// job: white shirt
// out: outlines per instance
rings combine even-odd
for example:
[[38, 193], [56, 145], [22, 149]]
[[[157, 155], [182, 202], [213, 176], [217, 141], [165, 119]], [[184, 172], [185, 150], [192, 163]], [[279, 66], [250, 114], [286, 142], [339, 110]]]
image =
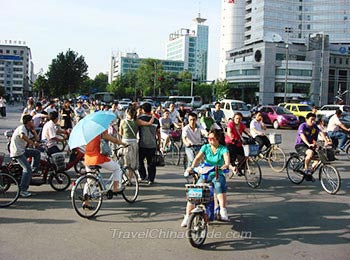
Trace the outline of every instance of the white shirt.
[[339, 126], [341, 123], [337, 115], [333, 115], [330, 119], [328, 123], [327, 130], [327, 132], [334, 131], [339, 131]]
[[17, 127], [13, 133], [11, 140], [10, 149], [10, 157], [16, 157], [24, 154], [27, 143], [27, 142], [20, 137], [23, 134], [29, 138], [33, 138], [33, 134], [23, 125], [21, 125]]
[[50, 148], [57, 145], [57, 143], [53, 138], [57, 137], [57, 127], [53, 121], [51, 120], [50, 120], [43, 126], [42, 133], [42, 140], [47, 140], [47, 144], [48, 148]]
[[6, 107], [6, 99], [4, 98], [0, 98], [0, 107]]
[[264, 128], [263, 130], [262, 122], [260, 122], [255, 119], [253, 119], [250, 124], [250, 130], [252, 131], [250, 131], [253, 138], [255, 138], [257, 136], [261, 135], [261, 133], [264, 133]]
[[183, 139], [185, 136], [192, 144], [193, 145], [202, 145], [202, 139], [201, 141], [202, 131], [203, 131], [202, 127], [197, 125], [197, 126], [193, 131], [191, 128], [188, 123], [188, 125], [185, 126], [182, 131], [182, 135]]
[[50, 112], [56, 111], [57, 112], [56, 108], [51, 108], [49, 105], [46, 109], [45, 107], [45, 112], [47, 112], [49, 116]]
[[176, 110], [175, 110], [172, 112], [169, 111], [169, 117], [173, 123], [177, 124], [178, 122], [179, 112]]

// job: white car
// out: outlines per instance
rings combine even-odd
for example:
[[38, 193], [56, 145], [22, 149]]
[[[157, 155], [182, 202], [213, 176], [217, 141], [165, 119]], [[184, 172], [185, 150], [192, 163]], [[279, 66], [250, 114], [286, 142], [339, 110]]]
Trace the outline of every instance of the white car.
[[251, 119], [251, 113], [247, 106], [245, 102], [239, 100], [227, 99], [223, 99], [220, 103], [221, 110], [224, 112], [226, 120], [231, 119], [232, 119], [234, 115], [236, 112], [240, 112], [243, 116], [243, 121], [248, 127]]
[[329, 117], [335, 114], [336, 110], [339, 109], [343, 112], [348, 113], [349, 115], [350, 111], [350, 106], [346, 105], [340, 105], [332, 104], [330, 105], [325, 105], [320, 108], [317, 112], [317, 115], [325, 117]]

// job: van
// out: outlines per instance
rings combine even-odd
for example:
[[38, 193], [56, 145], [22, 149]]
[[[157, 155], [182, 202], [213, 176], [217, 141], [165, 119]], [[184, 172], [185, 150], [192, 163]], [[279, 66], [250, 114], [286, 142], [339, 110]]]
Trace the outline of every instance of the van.
[[248, 128], [250, 123], [251, 117], [251, 113], [245, 102], [238, 100], [229, 99], [225, 99], [221, 101], [220, 100], [220, 105], [221, 109], [224, 113], [227, 120], [232, 119], [234, 115], [236, 112], [240, 112], [243, 116], [243, 122]]
[[113, 93], [107, 92], [98, 92], [96, 93], [91, 95], [90, 97], [103, 102], [113, 102], [115, 98]]
[[197, 108], [201, 106], [202, 104], [202, 98], [199, 96], [169, 96], [169, 101], [175, 104], [176, 103], [181, 102], [179, 103], [184, 103], [193, 108]]

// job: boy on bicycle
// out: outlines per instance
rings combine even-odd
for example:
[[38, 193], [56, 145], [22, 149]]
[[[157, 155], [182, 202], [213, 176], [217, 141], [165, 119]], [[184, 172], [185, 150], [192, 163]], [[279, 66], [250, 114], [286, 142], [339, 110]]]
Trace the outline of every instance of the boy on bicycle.
[[316, 118], [316, 115], [312, 113], [308, 113], [306, 116], [306, 121], [299, 126], [297, 134], [296, 141], [295, 150], [300, 154], [305, 155], [304, 166], [304, 172], [306, 176], [310, 176], [305, 180], [314, 180], [312, 176], [312, 172], [309, 168], [309, 164], [311, 160], [314, 155], [314, 151], [313, 149], [316, 145], [319, 132], [323, 137], [326, 141], [326, 137], [323, 132], [320, 131], [315, 122]]

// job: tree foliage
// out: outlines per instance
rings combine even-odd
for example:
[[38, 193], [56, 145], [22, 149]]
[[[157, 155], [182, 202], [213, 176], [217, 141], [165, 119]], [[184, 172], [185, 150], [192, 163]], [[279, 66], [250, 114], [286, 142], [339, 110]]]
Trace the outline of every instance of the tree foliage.
[[74, 51], [70, 49], [65, 53], [59, 53], [49, 66], [49, 69], [46, 75], [48, 80], [48, 94], [53, 97], [54, 96], [61, 96], [73, 93], [77, 93], [85, 80], [87, 79], [87, 71], [88, 67], [83, 56], [78, 56], [78, 53], [74, 52]]
[[45, 76], [41, 75], [36, 79], [36, 80], [33, 85], [33, 89], [37, 94], [40, 97], [44, 97], [46, 93], [45, 93], [49, 88], [48, 80]]

